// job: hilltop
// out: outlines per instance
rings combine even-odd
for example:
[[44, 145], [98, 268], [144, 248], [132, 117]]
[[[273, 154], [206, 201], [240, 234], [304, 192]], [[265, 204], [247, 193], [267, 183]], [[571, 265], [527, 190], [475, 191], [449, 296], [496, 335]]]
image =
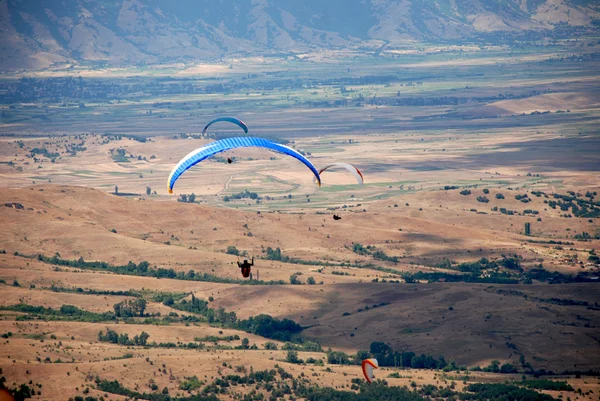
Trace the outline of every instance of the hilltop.
[[120, 0], [113, 2], [50, 1], [30, 2], [3, 0], [0, 4], [1, 37], [0, 48], [0, 68], [13, 70], [45, 68], [52, 65], [93, 64], [123, 65], [180, 62], [250, 56], [295, 55], [310, 51], [331, 49], [362, 48], [372, 52], [387, 46], [401, 50], [407, 42], [440, 42], [457, 44], [475, 42], [505, 44], [515, 39], [563, 38], [574, 32], [594, 34], [600, 14], [600, 8], [595, 1], [549, 0], [533, 2], [510, 0], [452, 2], [442, 1], [421, 2], [416, 0], [396, 1], [306, 1], [299, 3], [276, 0], [251, 1], [239, 0], [219, 4], [212, 1]]

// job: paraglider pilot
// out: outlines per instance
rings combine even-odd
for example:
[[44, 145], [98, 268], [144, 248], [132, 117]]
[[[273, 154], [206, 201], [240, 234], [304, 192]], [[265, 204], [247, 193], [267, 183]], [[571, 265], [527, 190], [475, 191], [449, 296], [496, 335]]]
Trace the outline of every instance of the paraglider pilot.
[[247, 259], [242, 262], [244, 263], [237, 262], [238, 266], [241, 270], [242, 275], [246, 278], [250, 276], [251, 272], [251, 268], [254, 264], [254, 258], [252, 258], [252, 263], [248, 263]]

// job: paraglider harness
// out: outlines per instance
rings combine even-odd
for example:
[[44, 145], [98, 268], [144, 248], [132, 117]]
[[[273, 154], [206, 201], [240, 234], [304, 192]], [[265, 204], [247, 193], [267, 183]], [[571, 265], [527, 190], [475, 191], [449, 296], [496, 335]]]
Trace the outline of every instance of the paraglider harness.
[[246, 261], [245, 259], [243, 263], [238, 262], [240, 261], [237, 262], [238, 266], [241, 270], [242, 275], [246, 278], [250, 276], [251, 272], [251, 268], [254, 264], [254, 258], [252, 258], [252, 263], [248, 263], [247, 259]]

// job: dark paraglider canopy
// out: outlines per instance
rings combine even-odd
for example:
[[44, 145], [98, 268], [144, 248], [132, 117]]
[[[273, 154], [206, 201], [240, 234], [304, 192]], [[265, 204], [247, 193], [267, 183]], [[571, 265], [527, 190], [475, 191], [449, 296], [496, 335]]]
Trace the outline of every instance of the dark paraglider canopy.
[[248, 133], [248, 128], [246, 124], [242, 121], [234, 117], [219, 117], [209, 122], [204, 128], [202, 132], [203, 136], [204, 135], [209, 127], [210, 126], [215, 123], [220, 122], [227, 122], [232, 123], [238, 126], [243, 129], [246, 134]]

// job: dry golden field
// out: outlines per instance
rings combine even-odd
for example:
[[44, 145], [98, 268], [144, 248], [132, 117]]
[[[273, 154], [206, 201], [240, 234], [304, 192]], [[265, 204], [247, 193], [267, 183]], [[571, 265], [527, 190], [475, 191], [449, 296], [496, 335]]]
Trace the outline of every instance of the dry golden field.
[[[528, 142], [564, 140], [551, 133], [532, 134], [517, 145], [508, 133], [482, 136], [427, 135], [366, 136], [351, 144], [343, 137], [307, 137], [295, 141], [295, 147], [311, 152], [317, 166], [332, 160], [346, 160], [361, 167], [366, 184], [359, 188], [345, 172], [325, 172], [320, 190], [300, 163], [256, 150], [230, 152], [238, 159], [231, 165], [209, 161], [183, 176], [177, 184], [176, 193], [197, 193], [197, 204], [182, 203], [166, 193], [166, 177], [175, 160], [206, 141], [158, 137], [145, 144], [126, 139], [103, 144], [100, 136], [19, 139], [26, 144], [21, 149], [15, 139], [4, 139], [3, 160], [18, 160], [14, 165], [3, 164], [0, 217], [2, 229], [0, 278], [5, 281], [0, 298], [0, 306], [23, 304], [57, 309], [69, 304], [90, 312], [113, 312], [113, 305], [133, 296], [87, 294], [86, 290], [191, 293], [201, 299], [215, 298], [210, 307], [226, 309], [243, 318], [265, 313], [277, 318], [290, 318], [305, 327], [301, 336], [350, 355], [378, 340], [399, 349], [445, 357], [465, 366], [487, 366], [493, 359], [519, 366], [521, 354], [534, 366], [556, 371], [598, 369], [598, 292], [596, 283], [553, 284], [405, 283], [401, 273], [456, 273], [439, 263], [446, 259], [462, 263], [517, 254], [525, 271], [540, 263], [548, 270], [568, 274], [598, 271], [585, 261], [590, 249], [600, 251], [600, 241], [573, 241], [573, 234], [598, 232], [597, 219], [564, 218], [531, 192], [557, 193], [598, 191], [598, 176], [585, 171], [554, 169], [552, 160], [535, 159], [528, 165], [491, 165], [474, 169], [469, 163], [504, 152], [529, 152]], [[22, 312], [3, 311], [0, 332], [13, 334], [0, 349], [0, 366], [9, 381], [42, 383], [42, 399], [61, 399], [77, 395], [90, 386], [89, 395], [101, 396], [92, 378], [118, 379], [126, 388], [148, 390], [148, 379], [177, 395], [180, 382], [191, 375], [209, 381], [244, 365], [258, 371], [279, 364], [295, 376], [303, 372], [316, 384], [343, 388], [360, 375], [360, 367], [296, 365], [285, 362], [286, 351], [264, 350], [265, 338], [241, 331], [211, 327], [206, 323], [157, 325], [98, 322], [15, 320]], [[143, 277], [65, 267], [25, 257], [39, 254], [121, 265], [148, 260], [151, 265], [183, 272], [209, 273], [221, 278], [242, 279], [235, 264], [239, 257], [225, 253], [229, 245], [257, 258], [255, 270], [261, 280], [284, 280], [297, 272], [302, 285], [253, 285]], [[207, 348], [203, 350], [147, 348], [98, 342], [97, 333], [109, 328], [132, 337], [145, 330], [153, 342], [191, 342], [196, 337], [238, 335], [259, 347], [255, 350]], [[61, 144], [84, 141], [87, 151], [54, 162], [33, 163], [26, 155], [31, 148], [45, 146], [50, 152], [59, 151]], [[386, 379], [394, 385], [450, 383], [453, 372], [401, 369], [401, 379]], [[520, 380], [521, 375], [470, 372], [465, 382]], [[265, 247], [280, 248], [284, 255], [304, 261], [330, 263], [326, 266], [265, 259]], [[352, 251], [354, 243], [373, 246], [398, 261], [384, 261]], [[244, 201], [223, 202], [224, 196], [249, 189], [263, 198], [260, 204]], [[563, 376], [576, 387], [598, 391], [597, 379]], [[112, 160], [110, 148], [124, 148], [136, 157], [125, 163]], [[149, 299], [146, 313], [168, 315], [174, 309]], [[495, 205], [519, 212], [511, 217], [491, 210]], [[300, 352], [301, 358], [326, 358], [324, 353]], [[575, 242], [562, 247], [528, 240]], [[67, 293], [51, 291], [52, 286], [85, 290]], [[526, 205], [515, 199], [515, 195], [528, 193], [531, 200]], [[115, 184], [121, 191], [140, 195], [118, 196], [113, 194]], [[524, 236], [524, 222], [531, 222], [532, 236]], [[525, 208], [540, 211], [535, 217], [521, 214]], [[489, 204], [476, 201], [488, 189]], [[313, 277], [317, 285], [305, 285], [307, 277]], [[394, 369], [379, 370], [382, 379]], [[460, 189], [443, 190], [444, 185], [457, 185]], [[343, 216], [339, 222], [331, 219], [334, 212]], [[168, 374], [153, 368], [165, 364]], [[146, 196], [146, 186], [158, 193]], [[458, 194], [469, 186], [471, 195]]]
[[[349, 55], [308, 53], [294, 61], [242, 60], [231, 70], [220, 64], [164, 66], [164, 70], [149, 68], [130, 78], [130, 69], [81, 71], [83, 77], [118, 85], [174, 76], [206, 85], [215, 73], [225, 85], [240, 78], [260, 88], [275, 76], [313, 83], [294, 88], [253, 90], [237, 89], [224, 93], [128, 98], [116, 101], [0, 104], [0, 312], [0, 370], [10, 388], [27, 383], [36, 389], [35, 400], [61, 400], [79, 396], [93, 399], [212, 400], [321, 399], [282, 393], [285, 386], [318, 385], [325, 391], [365, 391], [358, 362], [375, 343], [386, 343], [401, 359], [376, 371], [376, 377], [426, 399], [464, 400], [474, 383], [510, 383], [525, 388], [534, 376], [570, 384], [572, 389], [536, 391], [564, 401], [598, 400], [600, 361], [600, 206], [599, 109], [596, 45], [592, 42], [581, 63], [569, 51], [531, 54], [491, 48], [473, 55], [428, 53], [419, 58], [410, 51], [389, 52], [386, 62], [343, 59]], [[237, 115], [250, 126], [250, 135], [272, 135], [305, 153], [316, 167], [337, 161], [355, 164], [366, 178], [361, 187], [347, 171], [328, 170], [318, 188], [309, 170], [295, 159], [255, 148], [230, 150], [194, 166], [176, 182], [174, 196], [167, 193], [167, 178], [174, 165], [189, 152], [214, 140], [198, 134], [207, 120], [218, 115]], [[258, 331], [260, 314], [280, 320], [289, 319], [301, 326], [287, 338]], [[294, 376], [265, 383], [226, 383], [219, 381], [279, 367]], [[409, 352], [447, 362], [446, 369], [416, 367], [401, 360]], [[374, 72], [402, 77], [386, 83], [351, 83]], [[253, 282], [242, 278], [236, 262], [254, 257]], [[121, 310], [143, 302], [146, 307], [129, 317]], [[127, 391], [109, 391], [105, 381], [117, 380]], [[31, 75], [43, 79], [66, 73], [47, 70]], [[347, 71], [350, 85], [336, 83], [341, 68]], [[219, 124], [213, 132], [232, 134], [233, 128]], [[514, 400], [553, 401], [522, 394]], [[348, 355], [352, 364], [337, 364], [339, 355]], [[314, 84], [321, 75], [335, 83]], [[256, 196], [235, 199], [247, 190]], [[290, 361], [295, 350], [303, 363]], [[194, 202], [178, 201], [193, 193]], [[349, 103], [332, 105], [337, 98]]]

